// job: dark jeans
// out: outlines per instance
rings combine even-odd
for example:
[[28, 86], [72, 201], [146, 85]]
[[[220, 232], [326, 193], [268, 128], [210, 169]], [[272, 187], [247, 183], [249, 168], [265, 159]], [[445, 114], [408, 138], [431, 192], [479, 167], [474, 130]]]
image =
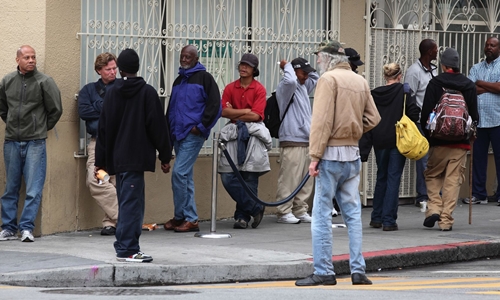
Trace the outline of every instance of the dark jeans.
[[[487, 199], [486, 181], [487, 177], [488, 151], [490, 143], [491, 142], [495, 162], [497, 182], [500, 182], [500, 126], [490, 128], [477, 128], [477, 138], [473, 145], [473, 178], [472, 195], [481, 200]], [[499, 189], [500, 191], [500, 184], [498, 184], [496, 195], [496, 199], [499, 200], [500, 196]]]
[[[252, 216], [257, 215], [262, 209], [262, 205], [254, 201], [246, 192], [241, 185], [234, 173], [221, 173], [221, 179], [224, 187], [233, 200], [236, 202], [236, 210], [234, 214], [235, 220], [241, 219], [249, 222]], [[251, 172], [246, 172], [242, 171], [240, 173], [249, 188], [253, 191], [255, 195], [258, 195], [258, 181], [259, 173]]]
[[[429, 157], [427, 153], [426, 155], [419, 160], [416, 161], [416, 192], [417, 190], [416, 202], [426, 201], [428, 200], [427, 189], [424, 174], [424, 172], [427, 166], [428, 157]], [[424, 135], [420, 123], [416, 123], [417, 126], [422, 135]]]
[[384, 224], [382, 226], [391, 226], [396, 224], [397, 214], [399, 202], [399, 189], [401, 177], [406, 160], [404, 156], [400, 154], [397, 148], [392, 148], [388, 149], [375, 149], [375, 154], [377, 166], [377, 177], [374, 194], [373, 203], [373, 210], [371, 216], [371, 221]]
[[141, 233], [145, 207], [145, 191], [144, 172], [126, 172], [116, 174], [116, 185], [119, 210], [116, 232], [115, 236], [116, 238], [114, 245], [116, 251], [117, 257], [128, 257], [140, 251], [139, 240]]

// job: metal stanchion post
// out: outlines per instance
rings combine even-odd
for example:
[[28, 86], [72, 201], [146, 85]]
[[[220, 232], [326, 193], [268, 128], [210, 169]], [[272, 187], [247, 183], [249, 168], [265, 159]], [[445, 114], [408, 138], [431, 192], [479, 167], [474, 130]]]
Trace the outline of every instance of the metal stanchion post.
[[213, 143], [212, 147], [213, 151], [212, 164], [212, 184], [211, 207], [211, 226], [210, 233], [201, 233], [199, 232], [194, 235], [195, 237], [208, 238], [232, 238], [231, 234], [227, 233], [216, 233], [216, 228], [217, 206], [217, 180], [218, 176], [217, 174], [218, 156], [219, 150], [218, 146], [219, 136], [219, 132], [214, 132], [213, 137]]

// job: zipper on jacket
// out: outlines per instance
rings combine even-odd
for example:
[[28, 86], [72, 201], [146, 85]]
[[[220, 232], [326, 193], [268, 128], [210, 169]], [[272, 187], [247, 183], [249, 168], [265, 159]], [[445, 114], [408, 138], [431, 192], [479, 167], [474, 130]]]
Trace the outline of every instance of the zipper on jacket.
[[36, 132], [37, 126], [37, 122], [35, 121], [37, 121], [35, 113], [32, 113], [33, 125], [33, 134], [37, 133]]
[[23, 74], [22, 79], [22, 83], [21, 90], [20, 101], [19, 106], [17, 120], [18, 118], [17, 131], [17, 136], [18, 136], [17, 140], [20, 140], [20, 119], [22, 107], [23, 104], [26, 96], [26, 86], [25, 77]]

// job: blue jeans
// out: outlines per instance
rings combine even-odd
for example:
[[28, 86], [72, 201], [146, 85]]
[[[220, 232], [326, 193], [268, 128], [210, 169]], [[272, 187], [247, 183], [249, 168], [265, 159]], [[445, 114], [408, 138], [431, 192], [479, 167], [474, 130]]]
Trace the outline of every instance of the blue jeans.
[[1, 199], [1, 207], [2, 229], [17, 233], [18, 228], [17, 217], [19, 194], [23, 176], [26, 186], [26, 197], [19, 224], [19, 229], [33, 231], [34, 227], [34, 222], [36, 218], [41, 201], [46, 174], [46, 165], [47, 161], [46, 154], [46, 141], [42, 139], [40, 140], [35, 140], [18, 142], [5, 140], [4, 145], [4, 158], [6, 174], [6, 184], [5, 191]]
[[177, 220], [186, 220], [190, 222], [194, 222], [198, 220], [195, 198], [195, 193], [193, 175], [193, 170], [195, 162], [202, 147], [205, 141], [205, 137], [192, 134], [188, 134], [187, 137], [180, 141], [174, 141], [175, 159], [171, 177], [171, 183], [173, 192], [174, 208], [174, 218]]
[[359, 186], [361, 162], [358, 158], [358, 160], [349, 162], [345, 162], [322, 160], [319, 165], [319, 174], [316, 178], [316, 185], [313, 203], [311, 231], [312, 235], [313, 257], [314, 274], [319, 275], [335, 275], [332, 260], [332, 246], [333, 242], [332, 231], [332, 214], [333, 204], [332, 199], [335, 197], [342, 213], [343, 218], [347, 226], [349, 240], [350, 268], [352, 273], [365, 273], [365, 261], [362, 254], [362, 233], [361, 210], [361, 203], [359, 195]]
[[119, 207], [117, 224], [115, 236], [114, 248], [118, 257], [128, 257], [140, 251], [139, 238], [142, 232], [142, 226], [145, 208], [145, 191], [144, 172], [125, 172], [116, 174], [116, 184], [118, 203]]
[[371, 221], [384, 224], [382, 226], [391, 226], [396, 224], [397, 214], [399, 202], [399, 191], [401, 176], [406, 160], [404, 156], [400, 154], [397, 148], [391, 148], [387, 149], [375, 149], [375, 154], [377, 166], [377, 178], [374, 192], [373, 205], [373, 210], [371, 214]]
[[[473, 178], [472, 195], [481, 200], [487, 199], [486, 181], [487, 177], [488, 152], [490, 143], [490, 141], [492, 146], [496, 171], [497, 182], [500, 182], [500, 126], [490, 128], [477, 128], [477, 138], [474, 143], [473, 148]], [[498, 184], [496, 195], [496, 199], [499, 200], [500, 196], [500, 184]]]
[[[257, 215], [262, 209], [262, 205], [254, 201], [246, 192], [241, 185], [234, 173], [221, 173], [221, 179], [224, 187], [233, 200], [236, 202], [236, 210], [234, 214], [234, 219], [236, 220], [241, 219], [247, 222], [249, 222], [252, 216]], [[246, 184], [255, 195], [258, 195], [258, 178], [261, 173], [251, 172], [246, 172], [242, 171], [241, 174]]]
[[[416, 189], [417, 193], [416, 202], [426, 201], [428, 200], [427, 189], [424, 174], [424, 172], [427, 166], [428, 156], [428, 154], [427, 154], [419, 160], [416, 161]], [[424, 135], [420, 123], [416, 123], [417, 126], [422, 135]]]

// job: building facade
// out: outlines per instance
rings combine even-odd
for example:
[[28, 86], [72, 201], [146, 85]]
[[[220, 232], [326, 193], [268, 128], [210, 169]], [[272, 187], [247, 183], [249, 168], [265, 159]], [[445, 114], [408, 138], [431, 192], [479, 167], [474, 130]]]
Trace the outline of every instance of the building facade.
[[[100, 226], [102, 212], [90, 195], [85, 184], [86, 136], [78, 116], [76, 99], [79, 89], [97, 78], [92, 65], [98, 53], [108, 51], [117, 54], [123, 49], [129, 47], [136, 49], [141, 57], [140, 76], [157, 89], [164, 104], [168, 104], [171, 85], [177, 74], [180, 49], [187, 44], [196, 44], [200, 50], [200, 59], [214, 76], [222, 92], [225, 85], [237, 78], [236, 66], [243, 53], [252, 52], [259, 57], [261, 74], [258, 78], [265, 86], [269, 95], [276, 88], [281, 75], [277, 61], [302, 56], [315, 64], [314, 50], [323, 39], [336, 39], [360, 52], [365, 65], [359, 69], [366, 77], [372, 88], [382, 84], [382, 64], [394, 60], [407, 68], [418, 56], [418, 44], [422, 38], [430, 37], [436, 39], [441, 50], [452, 45], [462, 53], [462, 69], [465, 74], [471, 66], [482, 59], [482, 47], [487, 36], [497, 34], [500, 8], [497, 0], [403, 0], [399, 1], [343, 0], [55, 0], [34, 0], [18, 1], [0, 0], [1, 11], [0, 28], [4, 41], [0, 54], [0, 77], [16, 69], [15, 54], [19, 45], [30, 44], [37, 52], [38, 69], [54, 78], [62, 93], [64, 113], [55, 130], [50, 131], [47, 141], [48, 161], [47, 176], [41, 208], [37, 220], [36, 233], [41, 234], [88, 229]], [[169, 175], [158, 171], [146, 175], [146, 209], [145, 222], [163, 223], [174, 215]], [[201, 219], [209, 219], [211, 206], [212, 142], [208, 139], [195, 167], [196, 200]], [[274, 201], [278, 171], [277, 155], [275, 150], [271, 155], [272, 170], [260, 184], [259, 197], [265, 201]], [[363, 183], [360, 189], [366, 202], [372, 196], [376, 169], [372, 157], [363, 169]], [[218, 183], [218, 217], [231, 217], [234, 210], [234, 204]], [[414, 197], [413, 165], [409, 162], [405, 170], [400, 197]], [[3, 160], [0, 160], [0, 190], [4, 188], [5, 178]], [[4, 135], [4, 124], [0, 121], [0, 140]], [[217, 130], [226, 120], [221, 120]]]

